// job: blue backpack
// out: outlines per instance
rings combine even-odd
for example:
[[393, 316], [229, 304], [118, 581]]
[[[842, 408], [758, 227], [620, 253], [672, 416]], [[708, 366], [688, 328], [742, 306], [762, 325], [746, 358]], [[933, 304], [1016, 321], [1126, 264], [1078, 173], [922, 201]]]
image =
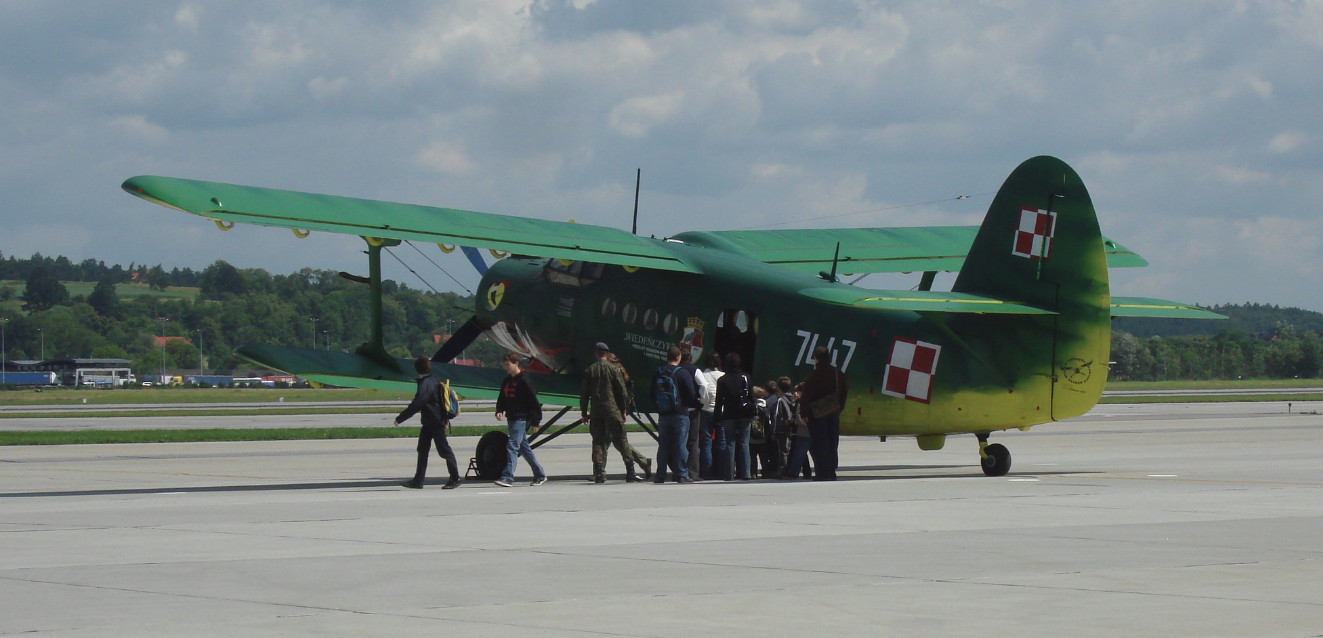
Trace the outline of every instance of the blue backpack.
[[663, 366], [658, 368], [654, 375], [653, 382], [653, 398], [657, 408], [658, 414], [665, 415], [676, 413], [680, 408], [677, 386], [672, 375], [674, 369], [669, 372]]

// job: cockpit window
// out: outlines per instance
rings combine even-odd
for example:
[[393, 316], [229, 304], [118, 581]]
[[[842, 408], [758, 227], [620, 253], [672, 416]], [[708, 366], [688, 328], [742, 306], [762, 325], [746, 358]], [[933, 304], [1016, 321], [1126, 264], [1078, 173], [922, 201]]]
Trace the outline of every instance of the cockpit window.
[[549, 282], [555, 284], [578, 287], [582, 287], [598, 281], [601, 277], [605, 265], [600, 263], [551, 259], [545, 267], [544, 271]]

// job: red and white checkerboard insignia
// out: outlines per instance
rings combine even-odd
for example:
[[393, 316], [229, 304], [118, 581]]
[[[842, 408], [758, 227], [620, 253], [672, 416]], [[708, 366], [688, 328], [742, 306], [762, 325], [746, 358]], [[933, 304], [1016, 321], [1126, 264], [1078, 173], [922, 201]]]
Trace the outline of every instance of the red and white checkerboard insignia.
[[941, 347], [935, 344], [898, 337], [894, 341], [889, 364], [886, 366], [881, 393], [888, 395], [925, 403], [929, 402], [931, 396], [932, 384]]
[[1023, 207], [1020, 212], [1020, 222], [1015, 234], [1012, 254], [1031, 259], [1041, 259], [1046, 260], [1050, 257], [1051, 243], [1055, 229], [1057, 213], [1035, 208]]

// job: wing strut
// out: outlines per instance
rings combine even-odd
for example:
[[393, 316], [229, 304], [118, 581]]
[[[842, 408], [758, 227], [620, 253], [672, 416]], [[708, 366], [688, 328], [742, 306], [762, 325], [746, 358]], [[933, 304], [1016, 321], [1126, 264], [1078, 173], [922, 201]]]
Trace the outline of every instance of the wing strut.
[[364, 237], [368, 245], [369, 271], [368, 281], [370, 290], [371, 310], [371, 330], [369, 341], [359, 346], [355, 352], [400, 371], [399, 361], [385, 351], [384, 342], [382, 292], [381, 279], [381, 252], [384, 247], [401, 244], [399, 240]]

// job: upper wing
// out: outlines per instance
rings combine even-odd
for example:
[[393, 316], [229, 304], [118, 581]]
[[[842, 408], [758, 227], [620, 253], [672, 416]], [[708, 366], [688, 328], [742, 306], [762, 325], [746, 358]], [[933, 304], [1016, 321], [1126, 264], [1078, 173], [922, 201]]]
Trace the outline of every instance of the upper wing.
[[[959, 271], [978, 231], [979, 226], [934, 226], [928, 227], [855, 228], [740, 231], [714, 231], [676, 235], [677, 240], [715, 238], [720, 244], [733, 247], [758, 260], [812, 274], [830, 269], [838, 241], [841, 249], [836, 271], [849, 274], [887, 272]], [[1142, 257], [1112, 240], [1104, 238], [1104, 245], [1109, 267], [1140, 267], [1149, 265]]]
[[126, 180], [121, 187], [131, 194], [159, 204], [215, 220], [290, 228], [297, 230], [318, 230], [379, 238], [422, 241], [489, 248], [527, 256], [552, 257], [684, 272], [696, 272], [658, 241], [613, 228], [450, 209], [157, 176], [138, 176]]

